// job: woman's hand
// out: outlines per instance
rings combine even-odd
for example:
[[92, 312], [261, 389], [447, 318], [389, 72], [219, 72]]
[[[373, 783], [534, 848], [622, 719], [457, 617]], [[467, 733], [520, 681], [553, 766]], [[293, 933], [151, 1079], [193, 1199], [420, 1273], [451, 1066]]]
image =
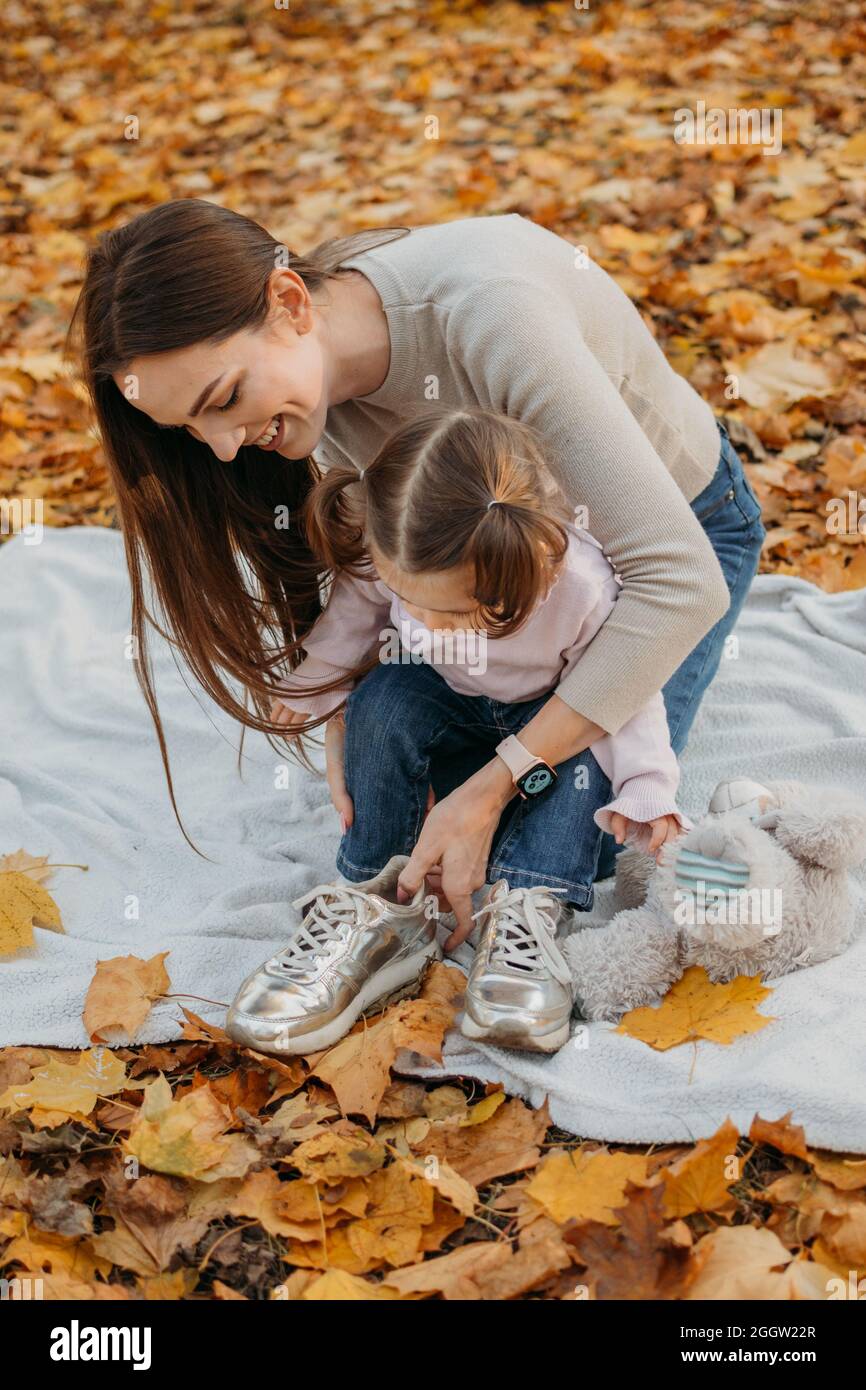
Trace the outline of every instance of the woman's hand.
[[618, 843], [623, 843], [628, 839], [639, 843], [649, 834], [648, 842], [643, 846], [645, 852], [658, 859], [659, 852], [663, 844], [678, 837], [682, 832], [682, 827], [675, 816], [667, 815], [656, 818], [646, 823], [637, 823], [618, 813], [611, 813], [611, 832]]
[[428, 874], [428, 886], [441, 880], [439, 892], [455, 915], [457, 926], [444, 943], [449, 951], [465, 940], [473, 929], [471, 893], [484, 884], [492, 840], [505, 806], [514, 794], [514, 787], [506, 765], [498, 759], [486, 766], [430, 809], [411, 858], [399, 878], [399, 888], [411, 898]]
[[[346, 789], [344, 767], [345, 723], [343, 711], [339, 709], [328, 721], [325, 727], [325, 743], [326, 775], [333, 805], [340, 816], [343, 832], [353, 823], [354, 815], [353, 802]], [[307, 722], [311, 716], [307, 713], [293, 711], [276, 697], [271, 704], [271, 719], [289, 729]]]

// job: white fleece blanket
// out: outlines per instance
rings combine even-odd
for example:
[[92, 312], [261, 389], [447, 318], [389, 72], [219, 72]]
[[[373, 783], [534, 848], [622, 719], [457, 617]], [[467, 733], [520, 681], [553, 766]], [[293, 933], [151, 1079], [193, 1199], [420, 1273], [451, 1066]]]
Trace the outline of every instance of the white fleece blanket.
[[[282, 760], [259, 735], [246, 735], [242, 778], [237, 771], [238, 728], [203, 696], [188, 688], [164, 642], [154, 642], [154, 665], [180, 810], [191, 838], [209, 859], [199, 858], [183, 840], [171, 812], [155, 737], [128, 658], [129, 596], [120, 535], [102, 528], [47, 530], [38, 546], [17, 537], [0, 548], [0, 719], [0, 855], [22, 848], [57, 863], [85, 863], [89, 869], [58, 868], [50, 887], [62, 911], [66, 935], [36, 928], [34, 949], [0, 959], [0, 1044], [88, 1045], [80, 1011], [98, 959], [166, 951], [173, 992], [193, 997], [158, 1002], [141, 1031], [140, 1041], [164, 1041], [179, 1035], [180, 1002], [217, 1024], [242, 977], [285, 943], [295, 919], [290, 900], [333, 876], [338, 827], [322, 781]], [[866, 1153], [866, 936], [864, 932], [844, 956], [781, 980], [761, 1008], [776, 1021], [727, 1047], [706, 1043], [658, 1052], [601, 1024], [589, 1025], [585, 1047], [571, 1043], [550, 1059], [468, 1043], [455, 1031], [446, 1040], [444, 1070], [404, 1052], [400, 1069], [423, 1076], [468, 1075], [499, 1083], [538, 1106], [547, 1094], [555, 1123], [580, 1136], [619, 1142], [694, 1141], [713, 1132], [728, 1114], [745, 1131], [755, 1113], [773, 1119], [790, 1110], [812, 1145]], [[722, 777], [794, 778], [866, 791], [866, 589], [829, 597], [803, 581], [768, 576], [757, 579], [737, 629], [739, 654], [726, 660], [703, 702], [684, 761], [682, 804], [694, 815]], [[860, 877], [859, 919], [866, 922], [866, 877]], [[596, 909], [603, 916], [608, 893], [601, 890]], [[457, 958], [472, 959], [468, 944]]]

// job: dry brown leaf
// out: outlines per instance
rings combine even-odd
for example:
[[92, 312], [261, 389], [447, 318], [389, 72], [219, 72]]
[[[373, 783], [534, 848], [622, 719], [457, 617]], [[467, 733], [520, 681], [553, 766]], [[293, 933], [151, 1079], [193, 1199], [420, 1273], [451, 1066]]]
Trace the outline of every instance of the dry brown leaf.
[[832, 1271], [820, 1264], [795, 1259], [773, 1232], [752, 1225], [718, 1229], [702, 1238], [695, 1247], [694, 1256], [697, 1273], [685, 1295], [688, 1300], [801, 1300], [824, 1299], [828, 1297], [827, 1281], [834, 1277]]
[[124, 1150], [152, 1171], [211, 1182], [224, 1178], [242, 1176], [259, 1157], [255, 1144], [245, 1137], [225, 1132], [232, 1121], [231, 1111], [205, 1087], [198, 1088], [177, 1101], [173, 1098], [170, 1085], [163, 1075], [145, 1087], [143, 1101], [124, 1145]]
[[699, 1141], [693, 1149], [669, 1167], [662, 1169], [661, 1174], [664, 1184], [666, 1216], [677, 1219], [696, 1212], [722, 1212], [736, 1205], [728, 1189], [740, 1179], [740, 1162], [736, 1152], [739, 1136], [737, 1129], [727, 1118], [717, 1132], [709, 1138]]
[[781, 1152], [809, 1161], [809, 1155], [807, 1150], [804, 1130], [802, 1126], [790, 1124], [792, 1111], [789, 1111], [777, 1121], [767, 1121], [755, 1115], [750, 1128], [748, 1137], [755, 1144], [771, 1144]]
[[390, 1271], [385, 1275], [384, 1284], [404, 1295], [415, 1294], [440, 1294], [447, 1299], [468, 1300], [478, 1299], [482, 1297], [477, 1280], [510, 1263], [513, 1257], [509, 1244], [484, 1241], [467, 1244], [448, 1254], [408, 1268]]
[[866, 1158], [856, 1155], [848, 1155], [818, 1150], [810, 1150], [809, 1159], [816, 1175], [825, 1182], [842, 1191], [848, 1191], [866, 1188]]
[[616, 1224], [592, 1221], [573, 1226], [566, 1231], [564, 1240], [586, 1271], [580, 1278], [591, 1286], [597, 1298], [645, 1301], [680, 1296], [689, 1276], [688, 1243], [668, 1237], [665, 1230], [664, 1195], [661, 1185], [632, 1191], [629, 1197], [615, 1213]]
[[146, 1018], [155, 999], [169, 991], [171, 981], [163, 963], [169, 953], [165, 951], [145, 960], [129, 955], [99, 961], [87, 994], [83, 1014], [84, 1023], [91, 1041], [117, 1043], [132, 1040]]
[[470, 1126], [461, 1125], [453, 1118], [434, 1122], [422, 1141], [423, 1156], [433, 1155], [448, 1163], [465, 1179], [477, 1188], [499, 1176], [523, 1171], [535, 1167], [539, 1160], [540, 1147], [550, 1123], [547, 1105], [534, 1112], [519, 1099], [513, 1098], [499, 1108], [493, 1116], [482, 1124]]
[[428, 970], [419, 997], [393, 1005], [372, 1023], [361, 1022], [346, 1038], [316, 1060], [309, 1059], [315, 1075], [331, 1086], [345, 1115], [360, 1114], [372, 1122], [376, 1117], [379, 1103], [390, 1082], [390, 1071], [399, 1050], [406, 1049], [441, 1063], [442, 1041], [455, 1016], [465, 982], [464, 974], [455, 968], [435, 962]]

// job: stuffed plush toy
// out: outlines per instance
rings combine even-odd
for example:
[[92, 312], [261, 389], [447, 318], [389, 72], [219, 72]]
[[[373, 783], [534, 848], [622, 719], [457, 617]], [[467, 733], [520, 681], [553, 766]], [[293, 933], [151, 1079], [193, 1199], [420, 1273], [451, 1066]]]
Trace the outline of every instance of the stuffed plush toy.
[[658, 862], [630, 848], [618, 855], [615, 891], [617, 913], [606, 926], [577, 928], [562, 944], [577, 991], [576, 1012], [588, 1020], [618, 1020], [627, 1010], [658, 1001], [691, 964], [704, 966], [711, 981], [726, 982], [741, 974], [772, 979], [839, 954], [849, 945], [855, 922], [846, 872], [866, 860], [866, 803], [849, 793], [787, 781], [762, 785], [742, 780], [718, 784], [707, 814], [693, 829], [662, 847]]

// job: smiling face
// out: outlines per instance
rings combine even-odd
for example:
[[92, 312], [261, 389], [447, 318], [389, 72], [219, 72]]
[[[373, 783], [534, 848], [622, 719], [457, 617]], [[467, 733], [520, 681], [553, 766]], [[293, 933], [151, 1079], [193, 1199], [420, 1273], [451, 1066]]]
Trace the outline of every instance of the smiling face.
[[218, 459], [230, 463], [241, 446], [255, 444], [295, 460], [310, 455], [321, 439], [328, 407], [322, 342], [303, 281], [291, 271], [281, 271], [272, 276], [270, 314], [260, 329], [241, 331], [220, 342], [204, 342], [162, 353], [135, 358], [113, 378], [121, 393], [159, 425], [186, 429], [196, 438], [208, 444]]
[[382, 582], [400, 598], [406, 611], [420, 623], [432, 630], [481, 629], [478, 619], [479, 603], [472, 593], [475, 582], [474, 567], [466, 565], [457, 566], [445, 571], [420, 574], [406, 573], [383, 557], [376, 547], [370, 546], [371, 557]]

